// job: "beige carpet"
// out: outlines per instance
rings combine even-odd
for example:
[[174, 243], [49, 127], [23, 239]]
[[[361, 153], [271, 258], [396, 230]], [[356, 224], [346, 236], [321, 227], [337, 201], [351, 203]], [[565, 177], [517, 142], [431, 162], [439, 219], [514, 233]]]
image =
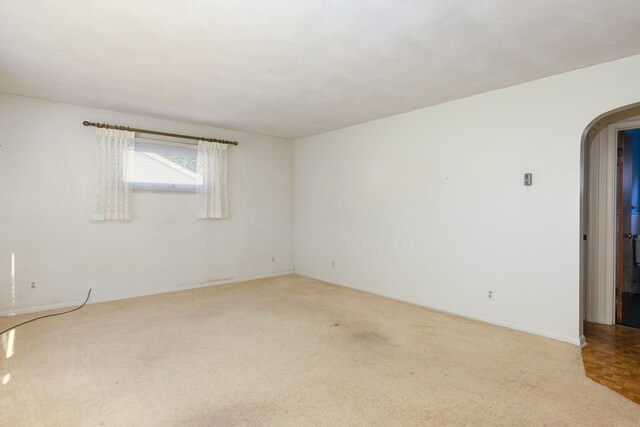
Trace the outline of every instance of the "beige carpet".
[[[432, 425], [451, 424], [532, 425], [639, 425], [640, 406], [585, 377], [578, 347], [430, 310], [293, 275], [87, 306], [76, 313], [35, 322], [16, 329], [15, 354], [0, 363], [0, 378], [10, 372], [10, 382], [0, 386], [0, 425], [279, 425]], [[0, 319], [0, 329], [28, 318], [33, 314]]]

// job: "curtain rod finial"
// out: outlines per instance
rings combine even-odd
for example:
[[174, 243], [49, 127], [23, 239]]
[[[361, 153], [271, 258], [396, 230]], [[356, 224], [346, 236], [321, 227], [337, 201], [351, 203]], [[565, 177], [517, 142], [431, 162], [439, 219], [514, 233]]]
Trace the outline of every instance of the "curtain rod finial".
[[84, 122], [83, 120], [83, 125], [86, 126], [90, 126], [91, 124], [90, 122], [85, 120]]

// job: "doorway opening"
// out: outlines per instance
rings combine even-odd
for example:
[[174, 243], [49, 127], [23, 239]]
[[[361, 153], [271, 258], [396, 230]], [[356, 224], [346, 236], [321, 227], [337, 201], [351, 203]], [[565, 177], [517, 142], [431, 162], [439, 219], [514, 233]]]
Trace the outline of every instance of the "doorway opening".
[[583, 345], [582, 355], [586, 375], [595, 380], [640, 404], [640, 106], [636, 105], [600, 116], [585, 131], [583, 142], [580, 269], [581, 299], [580, 322]]
[[640, 328], [640, 105], [602, 117], [589, 128], [585, 135], [584, 156], [581, 265], [582, 299], [582, 321], [611, 325], [618, 324]]
[[640, 329], [640, 241], [639, 237], [640, 229], [640, 128], [619, 130], [616, 135], [617, 143], [617, 243], [616, 259], [617, 263], [615, 323]]

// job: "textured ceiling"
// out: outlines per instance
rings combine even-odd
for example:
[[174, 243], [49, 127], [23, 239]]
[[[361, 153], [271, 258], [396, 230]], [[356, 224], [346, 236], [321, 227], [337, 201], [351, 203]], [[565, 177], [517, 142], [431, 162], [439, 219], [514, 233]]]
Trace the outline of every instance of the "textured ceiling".
[[323, 132], [562, 72], [640, 53], [640, 0], [487, 0], [470, 1], [436, 0], [424, 1], [357, 0], [303, 1], [117, 0], [15, 1], [0, 1], [0, 91], [78, 104], [209, 124], [215, 126], [291, 138]]

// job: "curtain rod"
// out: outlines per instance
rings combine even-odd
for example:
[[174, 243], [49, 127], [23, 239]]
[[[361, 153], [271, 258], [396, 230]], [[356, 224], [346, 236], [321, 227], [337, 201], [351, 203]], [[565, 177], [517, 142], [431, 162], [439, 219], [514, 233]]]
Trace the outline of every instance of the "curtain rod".
[[187, 139], [198, 140], [202, 140], [210, 142], [216, 142], [224, 144], [238, 145], [238, 141], [232, 141], [213, 138], [208, 138], [179, 134], [148, 130], [127, 127], [123, 126], [119, 126], [107, 124], [96, 123], [87, 121], [83, 121], [83, 126], [92, 126], [100, 128], [123, 130], [133, 132], [166, 136]]

